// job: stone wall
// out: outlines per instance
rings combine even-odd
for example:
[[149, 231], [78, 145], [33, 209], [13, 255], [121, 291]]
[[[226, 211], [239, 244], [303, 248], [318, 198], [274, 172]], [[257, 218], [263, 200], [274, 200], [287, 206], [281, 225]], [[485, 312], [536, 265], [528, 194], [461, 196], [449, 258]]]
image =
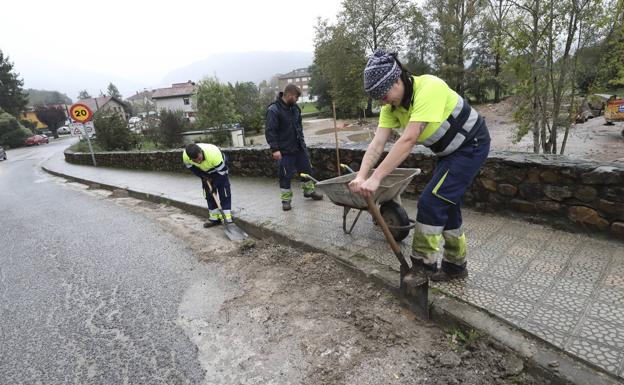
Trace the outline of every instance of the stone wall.
[[[590, 231], [624, 239], [624, 165], [616, 163], [604, 164], [587, 161], [574, 160], [564, 156], [492, 152], [486, 164], [465, 196], [465, 204], [487, 212], [520, 216], [535, 221], [574, 231]], [[181, 161], [181, 150], [145, 152], [104, 152], [96, 154], [97, 166], [164, 171], [186, 172]], [[276, 177], [276, 167], [266, 146], [223, 149], [228, 157], [230, 170], [233, 175]], [[436, 160], [425, 148], [415, 148], [401, 167], [421, 168], [422, 172], [408, 187], [406, 195], [415, 197], [427, 183]], [[310, 147], [311, 160], [316, 169], [315, 178], [322, 180], [336, 176], [336, 154], [334, 145], [316, 145]], [[341, 160], [357, 171], [365, 149], [365, 145], [343, 145], [340, 150]], [[90, 154], [65, 151], [65, 158], [70, 163], [91, 165]]]

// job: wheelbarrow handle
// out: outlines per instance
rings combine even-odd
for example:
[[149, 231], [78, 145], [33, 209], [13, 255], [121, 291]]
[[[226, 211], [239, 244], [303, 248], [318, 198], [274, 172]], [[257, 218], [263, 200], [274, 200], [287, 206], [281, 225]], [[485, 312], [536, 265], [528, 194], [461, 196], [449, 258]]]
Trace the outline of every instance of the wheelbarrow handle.
[[401, 266], [401, 271], [408, 271], [409, 267], [403, 255], [400, 247], [395, 240], [380, 212], [379, 207], [375, 203], [371, 196], [365, 197], [369, 210], [377, 222], [381, 227], [387, 241], [390, 245]]
[[311, 176], [311, 175], [305, 173], [301, 173], [298, 175], [302, 178], [304, 178], [312, 181], [316, 184], [317, 183], [319, 183], [319, 181]]
[[346, 164], [342, 164], [341, 162], [340, 166], [342, 169], [348, 171], [350, 173], [354, 173], [355, 171], [347, 165]]

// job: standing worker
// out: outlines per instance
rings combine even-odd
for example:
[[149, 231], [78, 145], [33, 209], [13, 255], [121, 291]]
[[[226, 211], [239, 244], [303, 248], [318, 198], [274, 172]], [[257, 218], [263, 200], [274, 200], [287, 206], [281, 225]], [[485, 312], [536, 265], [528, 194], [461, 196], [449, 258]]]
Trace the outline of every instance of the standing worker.
[[[183, 152], [183, 163], [187, 168], [201, 179], [204, 196], [207, 201], [209, 212], [209, 220], [203, 224], [207, 228], [220, 224], [222, 220], [228, 223], [233, 221], [231, 210], [231, 195], [230, 184], [226, 162], [226, 158], [218, 147], [212, 144], [198, 143], [189, 143]], [[224, 219], [222, 216], [214, 197], [212, 193], [215, 188], [223, 211]]]
[[[293, 195], [291, 188], [291, 180], [295, 174], [303, 173], [312, 174], [312, 168], [304, 139], [302, 124], [301, 111], [297, 104], [298, 99], [302, 93], [295, 84], [288, 84], [283, 91], [279, 93], [275, 101], [268, 106], [266, 117], [266, 125], [265, 136], [271, 150], [273, 159], [277, 160], [278, 164], [279, 184], [281, 191], [282, 210], [287, 211], [292, 209], [291, 202]], [[324, 196], [317, 192], [312, 181], [306, 181], [302, 186], [304, 197], [320, 201]]]
[[[466, 240], [462, 225], [461, 207], [463, 196], [487, 158], [490, 147], [490, 136], [484, 120], [470, 105], [441, 79], [431, 75], [414, 76], [404, 69], [394, 54], [377, 51], [369, 58], [364, 73], [364, 86], [367, 93], [382, 104], [377, 131], [365, 153], [358, 175], [349, 185], [351, 190], [364, 196], [372, 196], [379, 186], [381, 180], [403, 162], [417, 143], [430, 148], [436, 155], [438, 160], [430, 181], [422, 192], [418, 201], [417, 221], [413, 239], [411, 260], [413, 273], [424, 271], [434, 281], [446, 281], [467, 276], [466, 259]], [[388, 154], [371, 175], [370, 172], [380, 158], [391, 132], [395, 128], [403, 129], [401, 136], [394, 144]], [[442, 236], [445, 241], [441, 269], [438, 269], [437, 260]]]

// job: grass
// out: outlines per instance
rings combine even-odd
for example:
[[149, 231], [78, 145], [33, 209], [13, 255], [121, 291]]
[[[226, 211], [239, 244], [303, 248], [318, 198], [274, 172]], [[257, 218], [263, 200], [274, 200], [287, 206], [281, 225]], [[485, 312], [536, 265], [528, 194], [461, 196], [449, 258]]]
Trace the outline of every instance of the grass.
[[317, 110], [316, 105], [314, 102], [307, 102], [305, 103], [300, 103], [299, 106], [301, 109], [302, 113], [311, 113], [318, 112], [318, 108]]
[[[135, 151], [150, 151], [162, 149], [154, 144], [151, 140], [143, 139], [140, 143], [137, 149], [132, 150]], [[88, 144], [85, 139], [71, 146], [69, 150], [76, 152], [89, 152]], [[91, 142], [94, 152], [101, 152], [106, 151], [98, 144], [97, 140], [92, 140]]]
[[[78, 152], [90, 152], [88, 144], [86, 140], [82, 140], [77, 143], [69, 147], [70, 152], [71, 151]], [[97, 152], [104, 151], [98, 143], [94, 140], [92, 140], [91, 143], [94, 152]]]
[[459, 328], [453, 328], [446, 333], [450, 343], [453, 344], [462, 344], [466, 348], [472, 346], [477, 340], [483, 336], [481, 332], [471, 329], [466, 333], [462, 332]]

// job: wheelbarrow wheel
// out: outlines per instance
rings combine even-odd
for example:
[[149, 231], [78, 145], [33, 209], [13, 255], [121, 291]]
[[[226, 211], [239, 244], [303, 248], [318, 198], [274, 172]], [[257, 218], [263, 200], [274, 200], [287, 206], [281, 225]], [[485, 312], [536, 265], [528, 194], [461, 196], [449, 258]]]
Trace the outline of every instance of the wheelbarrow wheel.
[[394, 227], [410, 226], [410, 220], [404, 208], [400, 205], [393, 201], [388, 201], [381, 204], [380, 209], [382, 216], [384, 220], [390, 228], [390, 231], [397, 242], [402, 241], [409, 233], [409, 228], [403, 229], [391, 228]]

